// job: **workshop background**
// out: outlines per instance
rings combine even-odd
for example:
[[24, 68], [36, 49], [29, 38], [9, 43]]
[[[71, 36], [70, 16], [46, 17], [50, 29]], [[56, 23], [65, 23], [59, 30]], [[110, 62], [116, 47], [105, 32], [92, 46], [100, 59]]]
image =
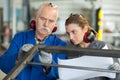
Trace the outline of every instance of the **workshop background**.
[[[115, 49], [120, 49], [120, 9], [119, 4], [120, 6], [120, 0], [0, 0], [0, 55], [8, 48], [11, 41], [11, 40], [16, 33], [22, 31], [29, 29], [30, 29], [29, 25], [31, 20], [32, 20], [36, 10], [38, 9], [41, 3], [46, 2], [51, 2], [59, 6], [59, 18], [57, 22], [57, 32], [53, 33], [61, 37], [63, 40], [69, 43], [65, 33], [65, 25], [64, 27], [65, 20], [70, 14], [71, 13], [79, 13], [84, 15], [88, 20], [91, 25], [98, 33], [98, 39], [101, 40], [102, 40], [113, 45]], [[0, 72], [0, 80], [2, 80], [2, 78], [6, 75], [2, 72]]]

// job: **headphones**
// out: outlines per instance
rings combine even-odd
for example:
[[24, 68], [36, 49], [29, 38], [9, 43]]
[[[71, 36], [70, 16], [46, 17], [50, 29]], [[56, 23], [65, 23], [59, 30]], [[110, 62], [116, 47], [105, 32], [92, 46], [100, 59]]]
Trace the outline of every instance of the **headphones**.
[[[29, 25], [31, 29], [32, 29], [36, 30], [36, 21], [35, 20], [31, 20], [30, 25]], [[52, 31], [52, 32], [56, 32], [57, 28], [57, 26], [54, 26], [53, 30]]]
[[96, 36], [96, 32], [93, 30], [89, 30], [84, 34], [83, 41], [87, 43], [94, 41], [94, 40]]
[[[90, 41], [90, 43], [95, 40], [96, 34], [97, 33], [93, 30], [88, 30], [84, 35], [83, 40], [84, 42], [89, 43]], [[78, 47], [80, 45], [78, 44], [74, 46]], [[70, 39], [70, 43], [73, 44], [75, 44], [71, 41]]]

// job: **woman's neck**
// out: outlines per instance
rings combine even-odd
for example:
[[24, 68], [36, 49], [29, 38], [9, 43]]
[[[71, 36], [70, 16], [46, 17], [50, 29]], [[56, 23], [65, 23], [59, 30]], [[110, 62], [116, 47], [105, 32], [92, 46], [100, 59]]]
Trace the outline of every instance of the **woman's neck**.
[[81, 48], [88, 48], [90, 44], [91, 43], [87, 43], [83, 42], [79, 44]]

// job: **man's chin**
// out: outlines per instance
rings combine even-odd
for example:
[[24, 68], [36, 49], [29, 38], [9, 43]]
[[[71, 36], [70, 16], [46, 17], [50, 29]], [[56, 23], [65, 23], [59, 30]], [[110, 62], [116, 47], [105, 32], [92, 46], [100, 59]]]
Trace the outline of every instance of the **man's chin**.
[[42, 35], [41, 38], [43, 39], [47, 39], [45, 38], [49, 35]]
[[44, 40], [50, 35], [48, 34], [41, 34], [41, 36], [40, 36], [42, 40]]

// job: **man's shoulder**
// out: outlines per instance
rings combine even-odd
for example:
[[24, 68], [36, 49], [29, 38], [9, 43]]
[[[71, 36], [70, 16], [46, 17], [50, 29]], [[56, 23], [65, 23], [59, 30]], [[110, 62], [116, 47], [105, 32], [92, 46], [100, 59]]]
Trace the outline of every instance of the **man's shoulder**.
[[22, 34], [33, 33], [35, 31], [33, 30], [26, 30], [24, 31], [19, 32], [16, 34]]
[[52, 34], [48, 37], [53, 39], [57, 39], [61, 40], [60, 37], [59, 38], [56, 34]]
[[35, 33], [34, 32], [33, 30], [29, 30], [25, 31], [22, 31], [15, 34], [13, 40], [16, 41], [14, 40], [23, 42], [27, 40], [32, 40], [32, 38], [33, 38]]
[[23, 36], [30, 35], [34, 34], [34, 30], [25, 30], [27, 31], [23, 31], [16, 33], [15, 37], [16, 36]]
[[65, 41], [63, 41], [60, 37], [55, 34], [51, 34], [53, 35], [50, 35], [50, 39], [52, 39], [53, 44], [58, 45], [63, 45], [63, 46], [67, 45]]

